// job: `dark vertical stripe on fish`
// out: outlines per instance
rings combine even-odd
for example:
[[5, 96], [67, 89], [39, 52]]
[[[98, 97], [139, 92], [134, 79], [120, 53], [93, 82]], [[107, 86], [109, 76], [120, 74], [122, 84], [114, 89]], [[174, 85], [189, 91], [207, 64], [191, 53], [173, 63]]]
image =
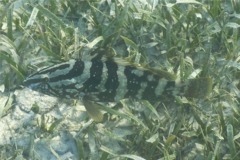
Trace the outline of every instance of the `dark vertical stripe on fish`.
[[170, 96], [172, 96], [173, 92], [176, 88], [175, 89], [176, 85], [175, 81], [168, 81], [164, 89], [163, 95]]
[[104, 63], [106, 63], [107, 71], [107, 79], [105, 84], [105, 88], [106, 90], [104, 92], [100, 93], [99, 97], [100, 99], [104, 99], [108, 101], [114, 101], [114, 99], [117, 93], [116, 92], [117, 89], [119, 85], [118, 75], [117, 74], [118, 66], [115, 62], [111, 60], [108, 60]]
[[103, 69], [103, 61], [102, 63], [101, 59], [93, 58], [91, 62], [92, 62], [92, 65], [90, 69], [90, 77], [87, 81], [83, 83], [85, 93], [86, 92], [92, 92], [96, 91], [96, 87], [100, 84], [101, 80], [101, 77]]
[[143, 78], [139, 76], [138, 76], [135, 74], [131, 72], [137, 68], [130, 66], [126, 66], [125, 71], [124, 69], [124, 73], [127, 78], [127, 91], [125, 95], [125, 98], [131, 97], [135, 97], [138, 93], [138, 92], [141, 87], [141, 83]]
[[147, 86], [144, 91], [142, 95], [143, 100], [144, 99], [148, 99], [150, 101], [154, 101], [158, 98], [157, 97], [155, 93], [155, 90], [158, 84], [159, 79], [160, 78], [155, 75], [148, 74], [150, 75], [144, 75], [144, 77], [152, 76], [150, 77], [152, 78], [147, 78]]

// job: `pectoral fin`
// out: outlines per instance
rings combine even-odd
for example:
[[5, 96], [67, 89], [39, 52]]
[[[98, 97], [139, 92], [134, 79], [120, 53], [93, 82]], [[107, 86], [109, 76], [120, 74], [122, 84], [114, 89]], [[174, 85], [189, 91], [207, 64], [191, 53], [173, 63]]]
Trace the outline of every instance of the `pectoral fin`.
[[100, 104], [97, 104], [96, 102], [89, 100], [89, 98], [88, 97], [84, 97], [83, 99], [83, 103], [87, 111], [87, 112], [92, 119], [97, 122], [102, 122], [103, 118], [103, 114], [102, 113], [99, 109]]

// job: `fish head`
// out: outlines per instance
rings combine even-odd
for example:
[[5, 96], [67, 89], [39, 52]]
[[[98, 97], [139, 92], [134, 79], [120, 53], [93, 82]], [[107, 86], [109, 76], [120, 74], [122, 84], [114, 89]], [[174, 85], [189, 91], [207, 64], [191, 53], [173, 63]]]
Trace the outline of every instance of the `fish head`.
[[74, 60], [70, 60], [70, 61], [62, 63], [42, 69], [35, 73], [29, 76], [24, 80], [23, 85], [33, 90], [40, 92], [44, 94], [51, 95], [58, 97], [74, 98], [79, 95], [80, 92], [82, 88], [83, 84], [81, 84], [81, 79], [83, 83], [85, 81], [80, 78], [84, 78], [81, 75], [83, 71], [84, 67], [84, 63], [81, 61]]

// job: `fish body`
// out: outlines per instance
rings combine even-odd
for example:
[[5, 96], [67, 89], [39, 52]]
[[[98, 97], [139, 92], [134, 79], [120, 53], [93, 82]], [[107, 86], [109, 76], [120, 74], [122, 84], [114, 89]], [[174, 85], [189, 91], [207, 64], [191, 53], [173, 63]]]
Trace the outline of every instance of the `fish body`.
[[36, 90], [45, 94], [52, 95], [59, 97], [79, 99], [85, 97], [89, 97], [90, 100], [98, 102], [117, 102], [122, 99], [129, 98], [147, 100], [151, 102], [158, 100], [160, 100], [163, 95], [184, 96], [199, 98], [205, 97], [210, 93], [211, 85], [211, 78], [201, 78], [189, 80], [183, 83], [180, 83], [176, 81], [174, 76], [167, 72], [148, 69], [134, 64], [114, 58], [108, 59], [96, 57], [89, 61], [75, 60], [71, 60], [42, 69], [26, 78], [24, 85], [34, 90]]

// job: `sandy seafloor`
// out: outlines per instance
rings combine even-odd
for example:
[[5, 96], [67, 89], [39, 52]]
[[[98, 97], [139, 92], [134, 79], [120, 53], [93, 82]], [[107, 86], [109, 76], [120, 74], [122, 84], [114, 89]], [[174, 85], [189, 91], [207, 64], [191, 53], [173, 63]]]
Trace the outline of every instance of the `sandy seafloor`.
[[[107, 121], [100, 123], [96, 123], [91, 119], [89, 117], [84, 107], [80, 101], [67, 100], [49, 96], [43, 94], [26, 88], [23, 88], [15, 91], [10, 97], [9, 94], [1, 93], [0, 96], [0, 115], [2, 115], [0, 119], [0, 158], [8, 159], [11, 158], [19, 160], [27, 159], [36, 160], [60, 160], [95, 159], [99, 159], [101, 155], [99, 150], [110, 153], [113, 155], [121, 154], [122, 157], [129, 157], [126, 153], [125, 147], [121, 145], [121, 142], [128, 142], [126, 137], [135, 133], [131, 130], [132, 124], [126, 119], [122, 119], [116, 122], [107, 120]], [[11, 101], [9, 109], [5, 111], [7, 101]], [[35, 108], [33, 107], [38, 108], [37, 112]], [[55, 125], [53, 129], [50, 128]], [[138, 157], [138, 159], [144, 159], [139, 157]]]
[[[75, 139], [72, 137], [77, 135], [75, 134], [80, 134], [81, 128], [85, 125], [80, 123], [87, 115], [84, 106], [80, 105], [73, 107], [69, 104], [63, 102], [59, 102], [59, 99], [42, 94], [31, 90], [26, 88], [27, 89], [19, 90], [15, 91], [15, 100], [13, 103], [14, 106], [9, 110], [7, 112], [0, 120], [0, 146], [4, 147], [10, 146], [11, 150], [5, 150], [10, 153], [3, 153], [7, 155], [15, 154], [18, 150], [23, 153], [19, 153], [16, 157], [17, 159], [20, 158], [26, 159], [35, 157], [34, 159], [50, 160], [61, 159], [77, 159], [78, 155], [77, 150]], [[62, 124], [56, 126], [59, 129], [55, 129], [51, 132], [44, 130], [44, 128], [49, 129], [52, 123], [58, 121]], [[6, 102], [8, 98], [8, 96], [1, 95], [1, 102], [2, 104]], [[38, 106], [39, 110], [37, 114], [31, 110], [32, 106]], [[45, 127], [41, 128], [41, 124], [45, 124]]]

